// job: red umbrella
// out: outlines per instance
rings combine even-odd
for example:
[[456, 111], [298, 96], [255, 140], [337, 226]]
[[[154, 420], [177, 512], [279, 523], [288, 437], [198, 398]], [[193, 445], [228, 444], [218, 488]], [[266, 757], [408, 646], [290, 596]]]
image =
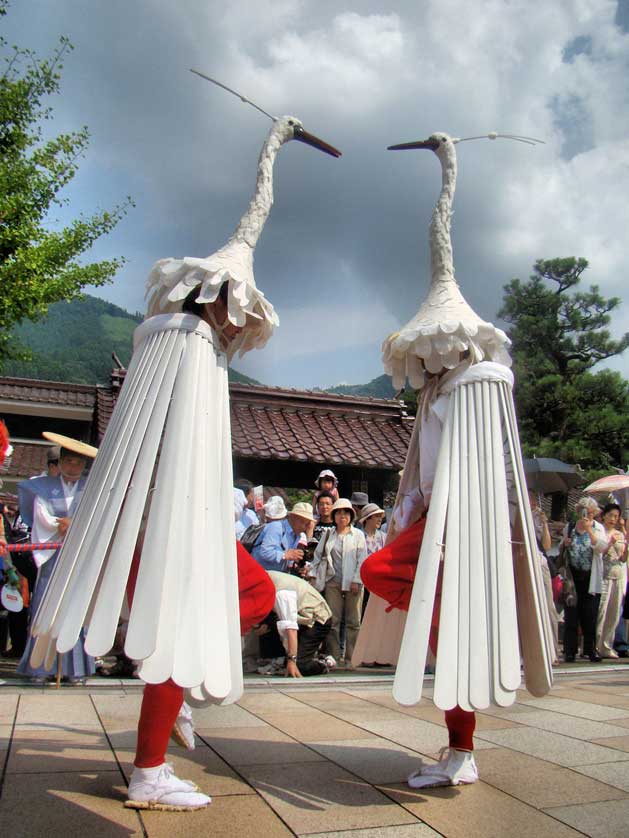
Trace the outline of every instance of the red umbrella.
[[584, 493], [609, 493], [625, 489], [629, 489], [629, 474], [625, 473], [620, 473], [600, 478], [585, 488]]

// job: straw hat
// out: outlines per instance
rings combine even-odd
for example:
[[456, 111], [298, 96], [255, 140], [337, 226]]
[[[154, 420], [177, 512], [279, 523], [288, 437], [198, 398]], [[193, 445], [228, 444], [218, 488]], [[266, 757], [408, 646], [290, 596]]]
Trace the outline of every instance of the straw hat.
[[79, 455], [86, 458], [95, 458], [98, 452], [98, 448], [70, 437], [45, 430], [42, 434], [43, 437], [61, 448]]
[[312, 507], [310, 503], [306, 502], [297, 502], [291, 510], [289, 514], [295, 515], [308, 520], [309, 521], [314, 521], [315, 519], [313, 515]]
[[368, 503], [362, 508], [361, 513], [359, 520], [359, 523], [363, 523], [365, 521], [370, 517], [377, 514], [385, 514], [384, 510], [380, 508], [377, 504], [373, 503]]

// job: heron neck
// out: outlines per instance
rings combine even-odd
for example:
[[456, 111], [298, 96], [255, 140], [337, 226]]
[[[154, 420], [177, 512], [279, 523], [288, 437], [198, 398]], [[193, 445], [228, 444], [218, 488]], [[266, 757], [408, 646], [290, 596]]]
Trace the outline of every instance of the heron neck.
[[245, 242], [253, 251], [260, 236], [273, 204], [273, 168], [277, 154], [282, 143], [273, 126], [261, 150], [258, 162], [255, 191], [247, 209], [228, 243]]
[[451, 221], [453, 200], [456, 183], [457, 169], [456, 152], [453, 144], [449, 142], [440, 149], [438, 156], [442, 167], [442, 186], [439, 198], [432, 215], [429, 232], [431, 267], [431, 285], [442, 282], [455, 281], [451, 235]]

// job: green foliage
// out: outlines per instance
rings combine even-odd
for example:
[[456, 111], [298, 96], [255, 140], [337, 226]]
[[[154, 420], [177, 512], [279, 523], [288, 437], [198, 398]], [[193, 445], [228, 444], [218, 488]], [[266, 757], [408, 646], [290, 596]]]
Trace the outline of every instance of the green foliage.
[[[363, 396], [374, 398], [392, 399], [396, 396], [396, 392], [393, 387], [391, 377], [385, 374], [376, 378], [365, 384], [353, 385], [342, 384], [327, 388], [326, 392], [342, 395]], [[399, 397], [405, 404], [407, 411], [410, 415], [415, 415], [417, 408], [417, 393], [409, 388], [401, 393]]]
[[618, 298], [604, 299], [595, 285], [586, 292], [574, 291], [588, 265], [585, 259], [565, 258], [536, 261], [533, 274], [526, 283], [514, 278], [506, 286], [500, 316], [512, 325], [508, 335], [512, 338], [517, 403], [524, 456], [548, 456], [579, 464], [591, 474], [609, 473], [614, 466], [624, 466], [629, 458], [629, 384], [620, 374], [606, 370], [594, 374], [591, 369], [601, 361], [623, 352], [629, 344], [629, 333], [614, 341], [607, 328], [611, 320], [610, 313], [621, 303]]
[[[84, 286], [100, 286], [110, 281], [123, 262], [120, 258], [84, 264], [78, 259], [101, 236], [110, 232], [126, 212], [131, 203], [130, 199], [108, 211], [99, 211], [89, 217], [82, 216], [60, 230], [50, 214], [53, 208], [67, 202], [59, 194], [76, 175], [79, 158], [85, 154], [89, 138], [87, 127], [49, 139], [44, 138], [44, 123], [52, 117], [52, 110], [46, 103], [47, 97], [59, 92], [63, 56], [73, 48], [66, 38], [61, 38], [51, 57], [42, 60], [29, 50], [13, 47], [5, 58], [5, 69], [0, 82], [0, 369], [8, 358], [20, 356], [20, 349], [9, 336], [13, 324], [41, 318], [51, 303], [78, 298]], [[0, 4], [0, 14], [6, 13], [6, 1]], [[6, 42], [0, 38], [0, 46], [6, 51]]]
[[[112, 351], [126, 367], [131, 357], [133, 332], [143, 318], [140, 313], [132, 314], [113, 304], [89, 295], [84, 295], [79, 299], [68, 302], [58, 302], [51, 305], [46, 316], [37, 322], [25, 321], [14, 329], [10, 340], [16, 340], [29, 349], [30, 358], [25, 360], [11, 359], [6, 361], [4, 373], [9, 376], [92, 384], [109, 382], [112, 365]], [[243, 383], [258, 384], [258, 382], [230, 368], [229, 380]]]

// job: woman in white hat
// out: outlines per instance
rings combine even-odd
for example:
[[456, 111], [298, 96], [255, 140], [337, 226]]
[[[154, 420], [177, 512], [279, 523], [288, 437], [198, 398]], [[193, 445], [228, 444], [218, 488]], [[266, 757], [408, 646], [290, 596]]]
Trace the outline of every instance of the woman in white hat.
[[343, 617], [345, 618], [345, 656], [346, 664], [349, 668], [355, 642], [360, 627], [363, 592], [363, 587], [360, 575], [360, 568], [367, 554], [364, 533], [352, 525], [356, 515], [349, 499], [339, 498], [332, 507], [332, 515], [335, 527], [326, 531], [315, 551], [314, 558], [308, 573], [315, 581], [315, 587], [322, 592], [332, 612], [332, 628], [326, 641], [326, 649], [337, 660], [341, 657], [340, 640], [340, 628]]

